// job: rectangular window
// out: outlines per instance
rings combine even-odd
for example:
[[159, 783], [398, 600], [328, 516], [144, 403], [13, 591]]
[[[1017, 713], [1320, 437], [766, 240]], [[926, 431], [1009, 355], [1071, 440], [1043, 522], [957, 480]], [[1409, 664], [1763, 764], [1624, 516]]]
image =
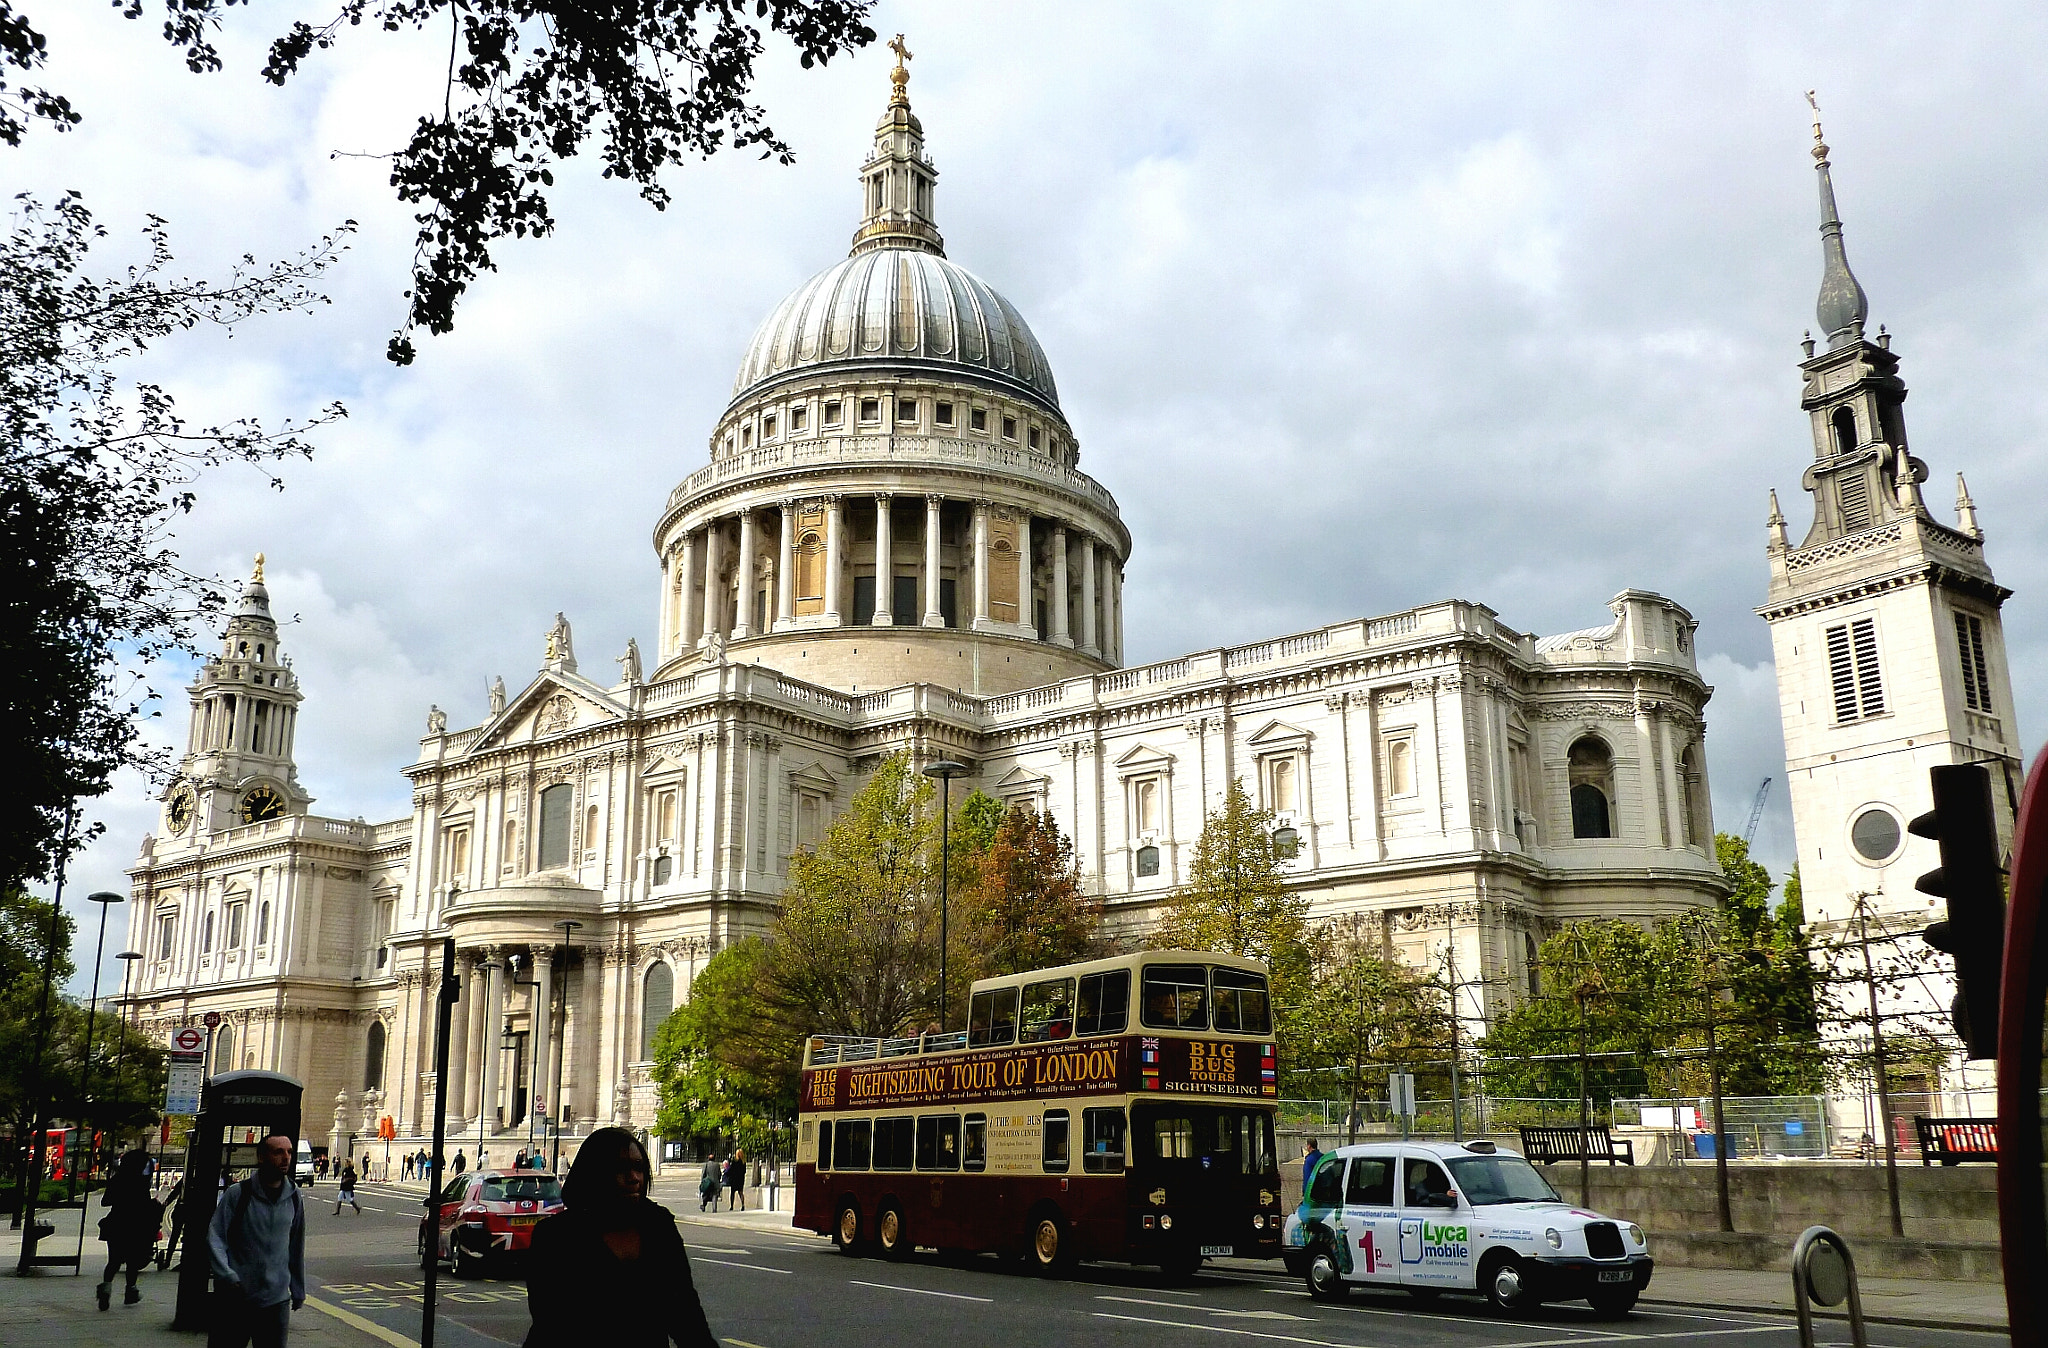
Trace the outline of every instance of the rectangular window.
[[1837, 723], [1845, 723], [1883, 714], [1885, 709], [1873, 618], [1865, 617], [1825, 630]]
[[936, 425], [951, 427], [954, 423], [954, 405], [948, 401], [940, 401], [935, 404], [934, 420]]
[[1207, 1029], [1207, 980], [1205, 966], [1188, 964], [1147, 964], [1143, 970], [1141, 1004], [1143, 1025], [1154, 1028]]
[[1070, 1038], [1073, 1032], [1073, 1003], [1074, 983], [1072, 979], [1053, 979], [1029, 984], [1023, 988], [1021, 1023], [1018, 1036], [1019, 1043], [1045, 1042]]
[[[817, 1130], [817, 1169], [830, 1171], [833, 1167], [832, 1153], [833, 1125], [827, 1120]], [[807, 1122], [804, 1126], [807, 1133], [810, 1129], [811, 1125]]]
[[914, 1153], [915, 1121], [909, 1116], [875, 1120], [873, 1131], [872, 1165], [874, 1170], [911, 1170]]
[[960, 1119], [958, 1115], [921, 1116], [917, 1121], [916, 1168], [922, 1171], [956, 1171], [960, 1169]]
[[1086, 1173], [1121, 1173], [1125, 1167], [1125, 1117], [1122, 1108], [1091, 1108], [1083, 1111], [1083, 1168]]
[[176, 914], [163, 914], [158, 919], [158, 960], [167, 960], [171, 958], [174, 945]]
[[790, 427], [793, 432], [801, 432], [807, 428], [808, 408], [801, 406], [797, 406], [790, 409]]
[[913, 399], [897, 399], [896, 419], [899, 423], [908, 424], [915, 424], [918, 419], [918, 403]]
[[854, 577], [852, 626], [872, 625], [876, 604], [876, 577], [871, 574]]
[[880, 422], [879, 400], [874, 398], [864, 398], [859, 401], [859, 420], [864, 423], [876, 423]]
[[823, 425], [828, 428], [838, 428], [842, 423], [842, 403], [837, 400], [829, 400], [824, 404], [823, 413]]
[[1070, 1157], [1070, 1116], [1067, 1110], [1051, 1110], [1044, 1114], [1042, 1124], [1042, 1169], [1048, 1172], [1063, 1173], [1069, 1169]]
[[1994, 710], [1988, 676], [1988, 665], [1984, 650], [1982, 622], [1978, 617], [1958, 612], [1954, 614], [1966, 705], [1968, 709], [1989, 713]]
[[467, 827], [449, 830], [445, 854], [446, 864], [444, 881], [462, 882], [466, 877], [469, 857], [470, 831]]
[[1002, 435], [1005, 439], [1013, 440], [1017, 439], [1017, 423], [1014, 417], [1004, 416], [1001, 421]]
[[1000, 988], [972, 994], [971, 998], [968, 1037], [969, 1046], [1004, 1045], [1014, 1042], [1016, 1032], [1017, 988]]
[[1262, 974], [1219, 966], [1211, 969], [1213, 1021], [1215, 1030], [1252, 1034], [1271, 1034], [1271, 1020], [1266, 977]]
[[1128, 968], [1081, 976], [1079, 982], [1079, 998], [1076, 1031], [1081, 1035], [1120, 1033], [1127, 1027], [1130, 977]]
[[762, 425], [762, 435], [764, 439], [773, 438], [777, 432], [778, 420], [775, 415], [771, 414], [764, 417]]
[[230, 949], [240, 949], [242, 942], [246, 904], [236, 903], [226, 906], [226, 935], [225, 948]]
[[1193, 1120], [1183, 1117], [1155, 1117], [1153, 1121], [1153, 1151], [1155, 1159], [1190, 1159], [1195, 1155]]
[[1391, 1207], [1393, 1202], [1394, 1162], [1389, 1158], [1359, 1157], [1352, 1159], [1345, 1189], [1345, 1200], [1348, 1204], [1379, 1207]]
[[918, 611], [920, 579], [917, 575], [892, 575], [892, 618], [897, 625], [918, 626], [920, 616]]
[[741, 447], [749, 447], [751, 443], [752, 433], [752, 428], [750, 427], [742, 427], [740, 433], [740, 443]]
[[545, 788], [540, 792], [539, 865], [542, 869], [566, 867], [571, 861], [571, 833], [573, 826], [572, 812], [574, 789], [569, 783], [559, 783]]
[[866, 1120], [842, 1120], [835, 1123], [835, 1135], [833, 1141], [834, 1168], [838, 1170], [868, 1170], [872, 1135], [872, 1124]]
[[1036, 450], [1041, 447], [1042, 433], [1038, 427], [1031, 427], [1028, 433], [1028, 442], [1031, 449]]
[[970, 410], [970, 428], [975, 432], [987, 433], [987, 414], [986, 409], [977, 407]]
[[985, 1114], [967, 1114], [964, 1119], [963, 1154], [963, 1170], [971, 1172], [985, 1171], [987, 1158], [987, 1123]]

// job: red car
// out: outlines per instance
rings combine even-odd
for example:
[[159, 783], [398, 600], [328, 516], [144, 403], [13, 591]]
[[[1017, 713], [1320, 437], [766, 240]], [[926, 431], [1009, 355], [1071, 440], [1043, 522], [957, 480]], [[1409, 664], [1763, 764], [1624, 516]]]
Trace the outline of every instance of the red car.
[[455, 1177], [445, 1186], [439, 1231], [431, 1231], [432, 1211], [422, 1216], [418, 1244], [420, 1260], [450, 1261], [457, 1276], [478, 1275], [487, 1264], [523, 1253], [539, 1220], [564, 1208], [559, 1181], [552, 1174], [530, 1170], [508, 1171], [486, 1170]]

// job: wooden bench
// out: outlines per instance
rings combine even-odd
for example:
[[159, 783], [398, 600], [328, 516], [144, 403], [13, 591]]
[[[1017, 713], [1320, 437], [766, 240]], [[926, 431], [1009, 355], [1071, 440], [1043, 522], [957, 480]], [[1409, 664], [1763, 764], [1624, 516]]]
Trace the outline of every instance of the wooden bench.
[[1992, 1119], [1950, 1119], [1915, 1116], [1914, 1121], [1924, 1166], [1930, 1166], [1938, 1162], [1945, 1167], [1968, 1162], [1996, 1162], [1998, 1158], [1997, 1123]]
[[1614, 1141], [1607, 1127], [1539, 1126], [1519, 1128], [1523, 1154], [1532, 1163], [1546, 1164], [1586, 1159], [1634, 1166], [1633, 1146], [1630, 1141]]

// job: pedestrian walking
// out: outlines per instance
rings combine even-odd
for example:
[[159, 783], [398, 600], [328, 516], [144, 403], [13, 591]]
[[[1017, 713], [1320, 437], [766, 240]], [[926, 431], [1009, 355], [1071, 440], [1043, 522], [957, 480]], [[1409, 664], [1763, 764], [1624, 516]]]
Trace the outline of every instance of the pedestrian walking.
[[512, 1167], [515, 1171], [526, 1168], [527, 1164], [527, 1153], [525, 1149], [521, 1147], [516, 1154]]
[[459, 1149], [452, 1162], [452, 1170], [455, 1175], [463, 1174], [467, 1165], [464, 1153]]
[[121, 1156], [102, 1198], [108, 1211], [99, 1224], [99, 1236], [107, 1247], [107, 1266], [97, 1289], [97, 1305], [102, 1312], [110, 1308], [111, 1291], [116, 1272], [125, 1268], [126, 1280], [124, 1304], [133, 1305], [142, 1300], [136, 1279], [152, 1255], [164, 1208], [151, 1197], [148, 1153], [133, 1149]]
[[338, 1215], [344, 1202], [353, 1208], [360, 1217], [362, 1210], [356, 1198], [357, 1173], [353, 1165], [345, 1165], [339, 1183], [339, 1188], [334, 1210], [335, 1215]]
[[423, 1149], [416, 1153], [416, 1164], [415, 1169], [416, 1177], [423, 1179], [431, 1179], [429, 1172], [432, 1157]]
[[401, 1159], [401, 1181], [411, 1180], [414, 1162], [412, 1154], [404, 1154]]
[[288, 1181], [295, 1141], [285, 1133], [267, 1135], [259, 1146], [257, 1172], [225, 1192], [215, 1209], [208, 1230], [208, 1257], [216, 1291], [207, 1348], [285, 1348], [291, 1312], [299, 1309], [305, 1301], [304, 1246], [305, 1213], [299, 1187]]
[[745, 1154], [743, 1147], [734, 1151], [724, 1166], [723, 1180], [728, 1196], [728, 1208], [744, 1210], [744, 1190], [746, 1179]]
[[721, 1164], [715, 1154], [706, 1157], [700, 1171], [700, 1213], [708, 1208], [716, 1211], [723, 1183]]
[[716, 1348], [694, 1284], [684, 1242], [671, 1213], [645, 1197], [651, 1167], [637, 1139], [624, 1128], [608, 1127], [593, 1132], [580, 1146], [562, 1186], [565, 1209], [535, 1226], [528, 1255], [528, 1304], [532, 1322], [523, 1348], [581, 1348], [592, 1343], [625, 1348]]

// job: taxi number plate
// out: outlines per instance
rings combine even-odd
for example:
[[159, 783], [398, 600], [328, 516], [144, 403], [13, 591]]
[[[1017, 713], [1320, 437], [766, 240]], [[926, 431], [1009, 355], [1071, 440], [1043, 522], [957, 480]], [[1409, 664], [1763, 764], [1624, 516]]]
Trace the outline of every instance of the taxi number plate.
[[1202, 1245], [1200, 1249], [1200, 1254], [1205, 1257], [1231, 1257], [1234, 1253], [1234, 1246], [1228, 1245]]
[[1600, 1270], [1597, 1279], [1600, 1283], [1623, 1283], [1631, 1281], [1632, 1273], [1628, 1270]]

